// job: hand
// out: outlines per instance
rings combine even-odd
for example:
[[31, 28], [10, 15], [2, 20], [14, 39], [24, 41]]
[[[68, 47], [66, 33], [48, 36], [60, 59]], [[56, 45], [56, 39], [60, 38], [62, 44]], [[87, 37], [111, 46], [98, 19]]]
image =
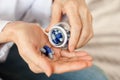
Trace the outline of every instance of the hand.
[[[25, 61], [28, 65], [31, 70], [36, 73], [39, 73], [44, 72], [49, 76], [53, 73], [61, 73], [70, 71], [79, 70], [88, 67], [92, 65], [92, 58], [85, 52], [71, 52], [71, 53], [65, 50], [63, 50], [56, 48], [52, 47], [48, 41], [48, 39], [46, 35], [45, 35], [43, 31], [40, 27], [39, 25], [31, 23], [18, 22], [14, 22], [9, 24], [8, 24], [3, 31], [4, 33], [8, 33], [12, 34], [12, 37], [10, 38], [9, 39], [14, 42], [15, 42], [18, 48], [20, 55]], [[47, 45], [53, 49], [55, 53], [53, 61], [44, 55], [40, 52], [40, 48], [41, 48], [45, 45]]]
[[71, 36], [69, 41], [69, 45], [68, 47], [69, 51], [74, 51], [75, 48], [77, 48], [81, 47], [87, 43], [93, 35], [92, 22], [92, 17], [90, 11], [89, 11], [85, 2], [85, 0], [54, 0], [52, 7], [52, 14], [51, 21], [49, 27], [45, 30], [48, 32], [51, 27], [55, 24], [59, 22], [60, 22], [60, 21], [62, 17], [62, 15], [67, 15], [67, 17], [68, 17], [71, 28], [70, 30], [71, 32]]

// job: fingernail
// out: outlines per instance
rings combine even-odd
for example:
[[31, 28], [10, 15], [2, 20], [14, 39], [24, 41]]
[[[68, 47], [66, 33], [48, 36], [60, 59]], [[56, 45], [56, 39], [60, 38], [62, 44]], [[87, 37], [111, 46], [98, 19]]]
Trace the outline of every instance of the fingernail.
[[47, 32], [49, 32], [49, 29], [47, 28], [44, 30]]

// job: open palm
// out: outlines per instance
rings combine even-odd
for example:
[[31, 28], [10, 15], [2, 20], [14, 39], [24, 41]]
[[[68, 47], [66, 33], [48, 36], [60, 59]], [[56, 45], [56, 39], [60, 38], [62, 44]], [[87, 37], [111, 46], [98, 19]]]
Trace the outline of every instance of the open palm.
[[[85, 52], [77, 51], [69, 52], [69, 51], [64, 49], [56, 48], [50, 45], [50, 44], [47, 37], [43, 31], [40, 27], [40, 25], [37, 25], [32, 23], [16, 22], [15, 22], [8, 25], [9, 26], [8, 28], [12, 26], [12, 32], [14, 33], [13, 36], [12, 41], [15, 42], [18, 48], [20, 55], [25, 61], [28, 65], [31, 70], [36, 73], [40, 73], [42, 72], [46, 73], [47, 76], [49, 76], [53, 73], [62, 73], [76, 70], [80, 70], [87, 67], [91, 66], [92, 62], [92, 58]], [[40, 47], [41, 49], [44, 45], [48, 45], [54, 52], [55, 53], [53, 57], [55, 58], [51, 59], [46, 56], [40, 52]]]

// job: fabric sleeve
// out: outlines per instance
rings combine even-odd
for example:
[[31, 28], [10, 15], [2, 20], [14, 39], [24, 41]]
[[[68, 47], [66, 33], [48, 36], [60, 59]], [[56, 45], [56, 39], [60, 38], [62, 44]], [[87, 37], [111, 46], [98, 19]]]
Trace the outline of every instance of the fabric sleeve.
[[[12, 47], [13, 43], [14, 42], [9, 42], [4, 44], [0, 43], [0, 62], [4, 62], [6, 59], [10, 49]], [[1, 33], [3, 29], [6, 25], [6, 24], [10, 22], [11, 21], [0, 21], [0, 31]]]

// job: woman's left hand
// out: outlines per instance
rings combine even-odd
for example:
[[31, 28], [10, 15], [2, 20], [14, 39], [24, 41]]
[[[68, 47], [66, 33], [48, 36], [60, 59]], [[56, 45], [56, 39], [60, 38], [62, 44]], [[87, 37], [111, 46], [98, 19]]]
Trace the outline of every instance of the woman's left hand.
[[83, 46], [92, 38], [93, 34], [92, 21], [92, 17], [90, 12], [88, 8], [87, 7], [85, 0], [54, 0], [52, 7], [52, 14], [51, 21], [49, 26], [46, 30], [46, 31], [50, 31], [48, 30], [55, 24], [61, 21], [63, 15], [67, 15], [71, 28], [70, 27], [71, 35], [69, 42], [69, 46], [68, 47], [69, 51], [74, 51], [75, 48], [78, 48]]

